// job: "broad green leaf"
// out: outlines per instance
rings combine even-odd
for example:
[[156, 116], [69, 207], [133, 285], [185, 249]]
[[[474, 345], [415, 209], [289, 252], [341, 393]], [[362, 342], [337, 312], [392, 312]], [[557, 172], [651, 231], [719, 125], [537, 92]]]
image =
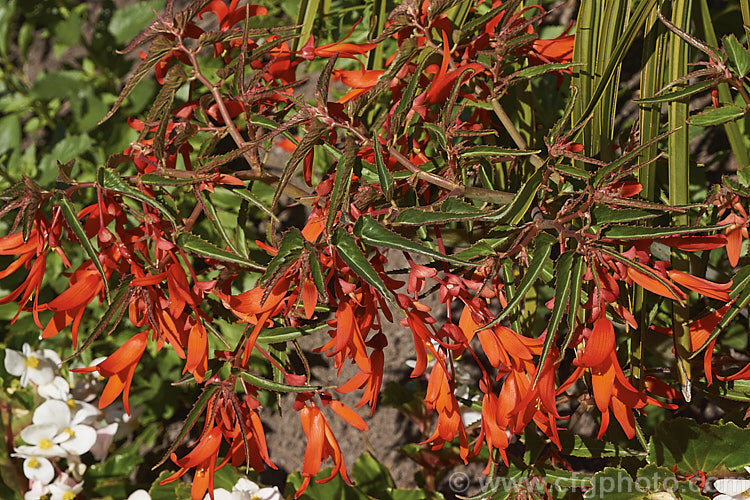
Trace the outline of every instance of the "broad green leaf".
[[[320, 471], [309, 484], [305, 490], [298, 498], [298, 500], [320, 500], [324, 499], [339, 500], [373, 500], [363, 493], [357, 488], [346, 483], [339, 473], [330, 480], [322, 483], [316, 481], [328, 478], [331, 474], [333, 468], [329, 467]], [[303, 479], [300, 472], [294, 472], [287, 477], [286, 487], [284, 493], [284, 498], [293, 498], [295, 493], [301, 486]]]
[[507, 305], [499, 315], [486, 325], [480, 327], [479, 330], [495, 325], [503, 319], [517, 307], [521, 302], [530, 289], [540, 276], [544, 267], [548, 260], [552, 250], [552, 245], [556, 242], [555, 238], [543, 232], [535, 239], [536, 246], [532, 255], [530, 265], [512, 297], [508, 301]]
[[731, 34], [724, 37], [722, 41], [723, 47], [727, 55], [729, 60], [739, 77], [744, 78], [750, 68], [750, 53], [737, 39], [733, 34]]
[[336, 249], [338, 254], [350, 268], [353, 272], [362, 278], [382, 294], [382, 296], [390, 300], [390, 295], [388, 290], [382, 280], [360, 249], [352, 236], [347, 233], [345, 229], [339, 228], [335, 231], [332, 242]]
[[745, 115], [745, 110], [739, 106], [728, 104], [718, 108], [714, 108], [692, 115], [687, 121], [692, 125], [704, 127], [722, 124], [728, 122], [733, 121]]
[[[178, 435], [172, 442], [166, 452], [153, 468], [155, 468], [164, 463], [175, 450], [195, 425], [197, 421], [204, 412], [214, 396], [221, 388], [219, 385], [206, 385], [187, 417]], [[211, 409], [207, 412], [207, 416], [213, 413], [213, 407], [216, 405], [215, 400]]]
[[152, 198], [139, 190], [134, 188], [120, 177], [116, 172], [105, 167], [100, 167], [97, 176], [98, 182], [101, 187], [107, 189], [117, 192], [147, 204], [159, 211], [161, 215], [168, 219], [176, 229], [176, 221], [174, 216], [168, 208], [156, 199]]
[[226, 262], [229, 262], [243, 266], [255, 271], [264, 271], [264, 268], [252, 261], [234, 253], [221, 249], [209, 242], [201, 238], [190, 233], [182, 233], [178, 235], [176, 239], [176, 244], [183, 249], [197, 254], [206, 257]]
[[431, 257], [435, 259], [453, 263], [459, 265], [477, 265], [441, 253], [414, 241], [408, 239], [387, 229], [368, 215], [364, 215], [358, 219], [354, 227], [354, 234], [360, 238], [363, 243], [374, 246], [393, 248], [423, 255]]
[[572, 488], [579, 489], [591, 487], [592, 475], [590, 474], [582, 474], [581, 472], [555, 469], [548, 469], [543, 469], [544, 475], [544, 481], [549, 484], [554, 485], [554, 490]]
[[190, 483], [178, 480], [162, 485], [158, 484], [162, 481], [166, 479], [173, 474], [174, 471], [164, 470], [154, 482], [149, 490], [149, 495], [152, 500], [191, 500], [191, 485]]
[[79, 221], [76, 212], [67, 196], [61, 192], [57, 192], [54, 197], [63, 214], [65, 220], [76, 236], [101, 276], [108, 302], [111, 302], [109, 285], [105, 271], [99, 259], [98, 254], [91, 243]]
[[0, 119], [0, 155], [8, 151], [15, 150], [20, 145], [21, 139], [21, 123], [19, 117], [15, 115], [7, 115]]
[[630, 476], [626, 470], [606, 467], [603, 471], [596, 473], [591, 480], [591, 488], [584, 493], [584, 499], [628, 500], [646, 500], [651, 497], [645, 492], [639, 490], [639, 488]]
[[297, 386], [275, 382], [245, 371], [240, 371], [239, 376], [247, 382], [258, 388], [275, 392], [305, 392], [318, 391], [324, 388], [320, 386], [312, 386], [308, 385], [302, 386]]
[[737, 176], [739, 181], [742, 186], [746, 187], [750, 187], [750, 167], [741, 167], [737, 172]]
[[649, 444], [649, 462], [661, 466], [675, 469], [676, 473], [687, 475], [700, 471], [714, 477], [741, 470], [745, 466], [750, 465], [750, 429], [743, 429], [730, 422], [718, 425], [706, 424], [699, 424], [693, 419], [680, 418], [667, 420], [658, 424]]
[[356, 485], [362, 492], [374, 498], [388, 498], [390, 495], [390, 491], [395, 485], [390, 475], [389, 469], [380, 463], [367, 452], [361, 455], [354, 464], [352, 470], [352, 475]]
[[560, 431], [561, 454], [583, 458], [599, 458], [614, 457], [637, 456], [645, 456], [647, 452], [633, 450], [623, 447], [617, 444], [608, 442], [604, 440], [587, 437], [574, 434], [568, 431]]

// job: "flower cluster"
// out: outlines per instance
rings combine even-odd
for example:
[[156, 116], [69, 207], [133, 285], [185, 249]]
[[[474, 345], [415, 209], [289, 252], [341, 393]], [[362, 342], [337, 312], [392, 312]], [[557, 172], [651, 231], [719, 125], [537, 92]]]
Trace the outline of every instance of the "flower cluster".
[[83, 490], [83, 476], [87, 468], [81, 457], [90, 452], [97, 461], [106, 458], [110, 447], [118, 432], [127, 429], [120, 424], [128, 417], [121, 412], [111, 411], [105, 414], [87, 401], [96, 398], [98, 388], [84, 377], [71, 377], [70, 381], [60, 375], [61, 360], [55, 352], [49, 349], [34, 351], [26, 342], [20, 351], [5, 349], [4, 365], [7, 372], [20, 378], [21, 388], [31, 384], [38, 399], [43, 401], [34, 409], [31, 424], [20, 431], [20, 437], [24, 444], [17, 446], [11, 456], [23, 459], [23, 471], [29, 482], [29, 490], [25, 495], [25, 500], [36, 499], [48, 494], [53, 498], [73, 499]]

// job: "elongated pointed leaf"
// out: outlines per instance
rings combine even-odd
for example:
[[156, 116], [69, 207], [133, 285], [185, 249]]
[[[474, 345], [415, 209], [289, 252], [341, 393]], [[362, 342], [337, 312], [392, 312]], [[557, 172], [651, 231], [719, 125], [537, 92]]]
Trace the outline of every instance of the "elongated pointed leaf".
[[687, 121], [692, 125], [704, 127], [717, 125], [733, 121], [745, 115], [745, 109], [735, 105], [728, 104], [718, 108], [714, 108], [692, 115]]
[[298, 229], [293, 228], [286, 232], [283, 236], [277, 253], [268, 264], [266, 270], [259, 283], [263, 285], [274, 276], [279, 269], [290, 261], [296, 259], [301, 253], [304, 246], [304, 239]]
[[354, 227], [354, 233], [366, 244], [374, 246], [393, 248], [428, 256], [438, 260], [449, 262], [460, 265], [468, 265], [472, 266], [476, 264], [461, 260], [451, 256], [445, 255], [421, 244], [408, 239], [387, 229], [369, 216], [366, 215], [359, 218]]
[[351, 182], [354, 169], [354, 165], [357, 160], [357, 148], [356, 141], [353, 135], [347, 135], [343, 164], [339, 161], [338, 167], [335, 171], [335, 175], [334, 184], [331, 193], [326, 228], [327, 234], [330, 234], [340, 209], [347, 209], [349, 196], [352, 182]]
[[253, 374], [243, 371], [239, 372], [239, 374], [242, 379], [258, 388], [275, 392], [311, 392], [323, 390], [323, 386], [297, 386], [275, 382]]
[[464, 150], [458, 155], [463, 158], [485, 157], [508, 156], [528, 156], [540, 153], [540, 150], [523, 150], [508, 148], [504, 148], [493, 146], [475, 146]]
[[185, 250], [206, 257], [243, 266], [255, 271], [264, 271], [265, 269], [258, 264], [248, 259], [234, 253], [221, 249], [209, 242], [201, 238], [190, 233], [181, 233], [176, 240], [176, 244]]
[[267, 215], [276, 221], [279, 219], [276, 216], [267, 205], [250, 191], [246, 189], [231, 189], [230, 191], [240, 197], [246, 200], [258, 208], [262, 211]]
[[635, 100], [634, 102], [641, 104], [653, 104], [669, 102], [693, 95], [709, 88], [717, 83], [710, 80], [699, 82], [689, 86], [668, 92], [663, 93], [653, 97]]
[[523, 218], [533, 202], [540, 187], [543, 175], [546, 169], [540, 166], [525, 183], [506, 208], [502, 211], [497, 220], [499, 224], [517, 225]]
[[553, 309], [549, 321], [542, 352], [537, 364], [538, 368], [533, 382], [532, 387], [536, 385], [545, 365], [546, 360], [556, 337], [558, 327], [567, 308], [569, 298], [572, 286], [572, 275], [574, 259], [576, 255], [574, 251], [567, 251], [561, 255], [557, 262], [556, 269], [556, 275], [554, 303]]
[[390, 294], [384, 283], [358, 246], [354, 238], [350, 235], [342, 228], [338, 228], [335, 232], [332, 241], [337, 250], [338, 254], [350, 268], [353, 272], [362, 278], [379, 291], [384, 298], [390, 299]]
[[718, 226], [686, 226], [662, 227], [625, 226], [611, 226], [604, 231], [603, 236], [608, 239], [621, 240], [655, 239], [667, 236], [713, 232], [722, 227]]
[[581, 306], [582, 279], [586, 265], [584, 258], [576, 258], [574, 262], [570, 278], [571, 280], [571, 288], [569, 296], [567, 319], [568, 333], [561, 347], [561, 353], [569, 346], [575, 333], [577, 325], [577, 318], [578, 312]]
[[156, 199], [152, 198], [139, 190], [133, 187], [122, 179], [117, 173], [104, 167], [100, 167], [97, 176], [98, 182], [101, 187], [130, 197], [147, 204], [159, 211], [161, 215], [171, 222], [176, 229], [176, 221], [174, 216], [168, 208]]
[[187, 417], [179, 433], [160, 460], [154, 466], [152, 470], [157, 468], [167, 460], [192, 429], [214, 396], [221, 388], [219, 385], [206, 385]]
[[201, 191], [200, 194], [203, 204], [204, 212], [212, 225], [217, 231], [226, 245], [230, 247], [233, 252], [238, 253], [240, 252], [234, 242], [230, 237], [228, 232], [219, 218], [217, 211], [207, 191]]
[[530, 265], [512, 297], [508, 301], [507, 305], [499, 315], [489, 323], [478, 328], [477, 330], [481, 330], [492, 326], [498, 323], [514, 310], [521, 302], [533, 285], [539, 278], [545, 265], [546, 265], [552, 250], [552, 245], [556, 242], [555, 238], [543, 232], [535, 239], [536, 247], [533, 252]]
[[376, 134], [373, 138], [373, 147], [375, 155], [377, 172], [382, 191], [387, 201], [391, 202], [393, 191], [393, 178], [389, 171], [383, 158], [383, 154], [381, 144]]
[[326, 323], [320, 323], [322, 324], [297, 327], [285, 327], [266, 329], [261, 330], [256, 341], [259, 343], [267, 344], [285, 342], [318, 332], [331, 327]]
[[64, 217], [68, 225], [73, 231], [83, 247], [86, 253], [94, 264], [102, 279], [104, 285], [107, 301], [111, 302], [109, 286], [105, 271], [91, 242], [87, 236], [77, 217], [76, 212], [67, 196], [62, 193], [56, 193], [55, 199], [60, 207]]

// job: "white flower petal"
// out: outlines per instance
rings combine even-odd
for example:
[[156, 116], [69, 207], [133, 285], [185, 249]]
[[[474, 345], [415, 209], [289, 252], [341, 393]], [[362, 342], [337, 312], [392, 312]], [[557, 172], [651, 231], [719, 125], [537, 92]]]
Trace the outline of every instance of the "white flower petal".
[[10, 349], [6, 349], [5, 352], [4, 367], [9, 374], [16, 376], [21, 376], [26, 368], [26, 359], [21, 352]]
[[38, 445], [36, 446], [20, 446], [15, 449], [20, 454], [31, 456], [40, 456], [49, 458], [58, 457], [64, 457], [68, 455], [63, 448], [56, 444], [52, 444], [51, 446], [44, 445], [44, 447]]
[[64, 401], [54, 400], [48, 400], [39, 406], [35, 411], [32, 419], [35, 424], [55, 424], [58, 428], [58, 432], [70, 425], [71, 419], [71, 414], [70, 409]]
[[38, 354], [41, 354], [43, 358], [47, 360], [56, 367], [61, 366], [61, 359], [57, 353], [53, 350], [49, 349], [44, 349]]
[[71, 421], [72, 425], [81, 424], [91, 424], [95, 422], [99, 416], [99, 410], [93, 405], [89, 403], [75, 400], [74, 403], [76, 409]]
[[24, 475], [29, 479], [38, 481], [44, 484], [47, 484], [51, 482], [54, 476], [54, 468], [48, 459], [41, 457], [32, 457], [25, 460], [24, 459], [23, 466]]
[[86, 425], [76, 425], [67, 430], [63, 431], [63, 434], [70, 436], [68, 439], [59, 444], [70, 454], [75, 455], [81, 455], [89, 451], [97, 441], [97, 434], [95, 429]]
[[52, 441], [58, 431], [56, 424], [35, 424], [22, 429], [20, 433], [21, 438], [27, 443], [37, 445], [44, 439]]
[[750, 489], [750, 480], [744, 479], [720, 479], [713, 482], [713, 487], [721, 493], [727, 494], [731, 496], [737, 496]]
[[118, 423], [112, 423], [96, 430], [97, 436], [97, 441], [91, 449], [90, 451], [95, 458], [100, 461], [106, 458], [108, 454], [110, 446], [113, 441], [119, 425]]
[[24, 494], [24, 500], [38, 500], [44, 495], [49, 493], [49, 486], [38, 481], [33, 480], [29, 482], [30, 490]]
[[27, 371], [28, 379], [36, 385], [45, 385], [50, 383], [54, 380], [55, 374], [55, 368], [50, 361], [45, 358], [38, 358], [38, 364], [36, 368], [29, 367]]
[[140, 489], [135, 491], [128, 496], [127, 500], [151, 500], [150, 494], [145, 490], [144, 489]]
[[66, 401], [70, 392], [70, 387], [67, 381], [62, 377], [56, 375], [51, 383], [40, 385], [37, 388], [37, 393], [45, 399], [54, 399]]
[[232, 490], [234, 492], [246, 492], [252, 494], [258, 492], [260, 488], [257, 484], [250, 480], [243, 477], [238, 479]]
[[282, 494], [277, 487], [267, 487], [259, 490], [254, 494], [253, 498], [257, 498], [259, 500], [284, 500]]
[[[222, 488], [218, 488], [213, 491], [214, 496], [214, 500], [233, 500], [233, 496], [230, 492]], [[210, 500], [210, 496], [207, 492], [203, 500]]]

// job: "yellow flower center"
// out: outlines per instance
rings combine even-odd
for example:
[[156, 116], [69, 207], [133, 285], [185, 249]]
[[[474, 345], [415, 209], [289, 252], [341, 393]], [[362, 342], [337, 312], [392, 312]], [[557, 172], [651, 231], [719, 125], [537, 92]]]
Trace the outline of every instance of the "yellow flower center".
[[742, 498], [750, 498], [750, 489], [748, 489], [740, 494]]
[[35, 469], [39, 467], [40, 467], [40, 465], [39, 461], [35, 458], [31, 458], [27, 463], [28, 467]]
[[66, 403], [68, 407], [72, 410], [75, 410], [76, 406], [75, 400], [71, 398], [72, 399], [67, 400]]
[[43, 438], [39, 443], [39, 448], [44, 449], [48, 449], [52, 447], [54, 445], [53, 444], [49, 439]]
[[76, 496], [76, 494], [70, 491], [68, 491], [64, 493], [62, 497], [63, 500], [75, 500]]
[[63, 432], [67, 433], [69, 435], [69, 439], [73, 438], [75, 436], [75, 432], [71, 429], [69, 428], [65, 428]]
[[26, 360], [26, 366], [32, 369], [36, 369], [39, 365], [39, 359], [34, 356], [29, 356]]

